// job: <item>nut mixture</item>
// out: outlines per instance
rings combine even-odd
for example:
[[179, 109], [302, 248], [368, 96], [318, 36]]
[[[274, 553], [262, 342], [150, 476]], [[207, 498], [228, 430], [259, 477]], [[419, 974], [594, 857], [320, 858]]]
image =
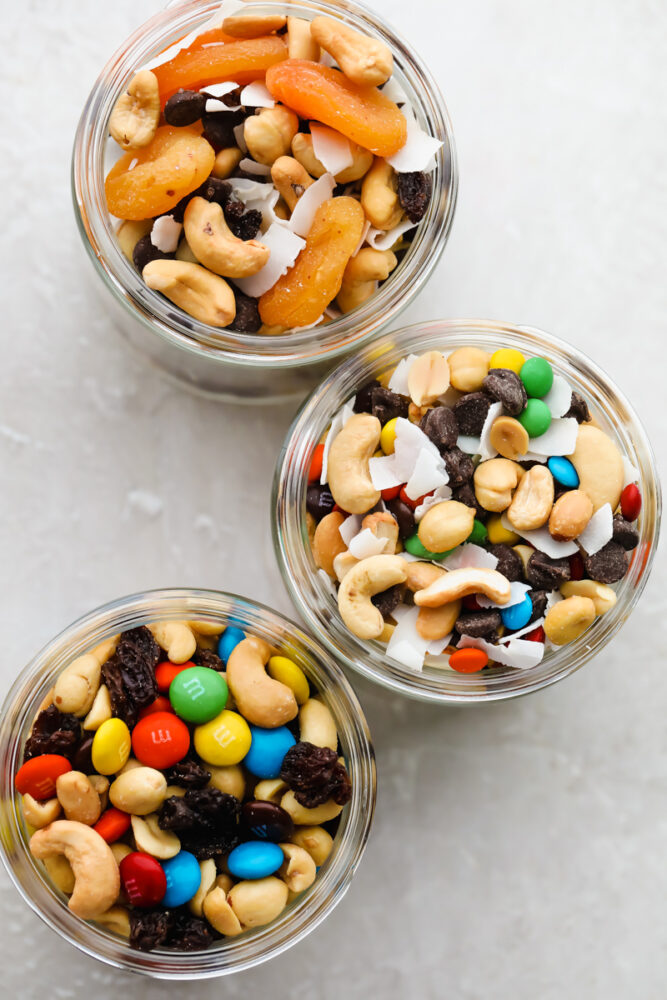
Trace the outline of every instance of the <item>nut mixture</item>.
[[127, 631], [73, 661], [61, 673], [34, 720], [14, 786], [21, 795], [25, 822], [31, 828], [30, 849], [56, 887], [67, 895], [70, 911], [128, 939], [131, 946], [140, 949], [201, 950], [218, 940], [273, 921], [294, 897], [308, 888], [330, 854], [340, 814], [351, 797], [351, 783], [340, 751], [335, 720], [296, 662], [235, 626], [202, 622], [161, 622]]
[[617, 602], [613, 585], [625, 576], [640, 536], [635, 525], [641, 506], [637, 470], [623, 457], [615, 440], [595, 423], [586, 402], [543, 357], [524, 357], [518, 350], [502, 347], [492, 353], [466, 345], [447, 355], [437, 350], [407, 357], [381, 378], [361, 387], [337, 415], [311, 458], [306, 497], [306, 516], [314, 562], [334, 591], [344, 625], [358, 638], [386, 644], [387, 654], [409, 668], [421, 670], [424, 666], [470, 673], [489, 667], [532, 668], [542, 661], [545, 650], [574, 641]]
[[197, 320], [217, 328], [270, 335], [323, 324], [365, 303], [399, 264], [431, 202], [434, 157], [442, 142], [426, 135], [417, 124], [407, 98], [393, 76], [393, 55], [385, 43], [330, 17], [263, 16], [226, 13], [227, 1], [221, 7], [215, 28], [210, 23], [163, 54], [161, 62], [139, 70], [116, 103], [109, 121], [110, 138], [125, 151], [109, 172], [104, 185], [109, 212], [121, 220], [116, 231], [119, 244], [149, 287]]

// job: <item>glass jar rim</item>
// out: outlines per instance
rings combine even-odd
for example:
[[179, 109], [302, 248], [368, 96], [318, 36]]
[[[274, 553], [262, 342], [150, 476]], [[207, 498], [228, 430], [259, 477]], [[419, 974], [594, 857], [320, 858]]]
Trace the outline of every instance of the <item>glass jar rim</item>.
[[[112, 601], [84, 615], [51, 640], [23, 669], [5, 698], [0, 721], [1, 794], [0, 854], [13, 883], [30, 907], [55, 931], [86, 954], [113, 966], [157, 978], [184, 979], [210, 978], [248, 969], [281, 953], [311, 932], [343, 898], [361, 859], [369, 836], [375, 804], [376, 782], [374, 755], [367, 724], [357, 697], [338, 664], [322, 646], [294, 622], [263, 605], [232, 594], [188, 588], [141, 592]], [[336, 719], [343, 751], [352, 776], [352, 799], [343, 812], [331, 855], [311, 887], [269, 925], [259, 927], [200, 952], [138, 951], [101, 927], [76, 917], [39, 869], [27, 848], [28, 836], [13, 783], [22, 742], [44, 696], [66, 663], [120, 630], [160, 619], [217, 621], [221, 617], [290, 651], [317, 687]]]
[[[646, 584], [656, 552], [661, 512], [661, 495], [653, 453], [646, 432], [630, 403], [603, 370], [574, 346], [537, 328], [477, 319], [422, 322], [375, 339], [329, 374], [302, 404], [285, 438], [274, 474], [272, 531], [275, 552], [283, 579], [297, 611], [306, 625], [344, 666], [392, 690], [417, 699], [443, 704], [470, 704], [511, 698], [544, 688], [579, 669], [615, 635], [631, 613]], [[642, 502], [639, 542], [625, 578], [617, 585], [617, 604], [577, 640], [548, 653], [539, 666], [528, 670], [492, 671], [485, 676], [433, 669], [419, 673], [389, 659], [380, 643], [360, 640], [346, 629], [338, 613], [337, 603], [313, 563], [305, 520], [305, 494], [311, 454], [334, 415], [361, 385], [387, 370], [412, 351], [474, 346], [485, 349], [491, 343], [546, 356], [577, 390], [581, 390], [614, 435], [622, 451], [638, 469]], [[594, 634], [597, 648], [590, 642]]]
[[[299, 0], [297, 14], [309, 11], [334, 16], [344, 14], [348, 23], [366, 23], [393, 49], [398, 75], [419, 120], [445, 143], [436, 157], [433, 194], [426, 216], [418, 226], [411, 248], [394, 273], [365, 304], [319, 328], [269, 337], [217, 330], [186, 315], [144, 284], [117, 244], [104, 201], [103, 164], [107, 120], [117, 97], [133, 71], [211, 16], [220, 5], [214, 0], [186, 0], [159, 13], [139, 27], [106, 64], [91, 91], [79, 121], [72, 158], [72, 195], [80, 236], [96, 270], [119, 303], [159, 337], [188, 352], [230, 365], [252, 365], [269, 369], [284, 363], [294, 368], [321, 360], [334, 360], [364, 342], [398, 315], [429, 277], [444, 248], [452, 224], [458, 191], [458, 172], [452, 126], [445, 103], [429, 71], [407, 43], [375, 13], [357, 0]], [[274, 0], [249, 6], [267, 11], [285, 6]]]

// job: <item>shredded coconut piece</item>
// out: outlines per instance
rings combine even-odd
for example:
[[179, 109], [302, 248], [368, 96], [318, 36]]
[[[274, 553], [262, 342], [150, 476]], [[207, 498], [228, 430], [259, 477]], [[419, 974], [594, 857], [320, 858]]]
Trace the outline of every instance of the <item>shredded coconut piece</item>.
[[421, 127], [416, 120], [413, 113], [405, 106], [403, 110], [406, 119], [407, 127], [407, 136], [405, 144], [395, 154], [387, 158], [387, 162], [398, 172], [431, 171], [435, 165], [435, 156], [442, 146], [443, 142], [427, 134]]
[[394, 75], [382, 86], [381, 91], [386, 97], [398, 105], [408, 103], [408, 97]]
[[367, 219], [364, 224], [359, 242], [352, 255], [352, 257], [356, 257], [366, 241], [367, 236], [369, 231], [371, 227], [370, 221]]
[[243, 293], [252, 297], [259, 297], [276, 283], [281, 276], [292, 266], [305, 245], [305, 241], [285, 227], [273, 223], [262, 237], [262, 243], [270, 249], [270, 256], [267, 262], [256, 274], [245, 278], [235, 279], [235, 283]]
[[473, 568], [496, 569], [498, 562], [497, 557], [487, 550], [473, 543], [465, 543], [458, 547], [445, 559], [439, 563], [442, 567], [449, 571], [461, 568]]
[[564, 456], [572, 454], [575, 450], [578, 431], [579, 426], [575, 418], [555, 418], [543, 435], [529, 439], [529, 451], [522, 457], [522, 461], [534, 460], [541, 461], [546, 457], [557, 456]]
[[354, 161], [350, 141], [338, 131], [318, 123], [311, 123], [310, 128], [313, 144], [313, 152], [316, 158], [324, 167], [327, 172], [336, 175], [352, 165]]
[[564, 416], [570, 408], [572, 397], [572, 390], [570, 386], [562, 376], [554, 373], [553, 383], [551, 388], [548, 393], [544, 396], [543, 401], [548, 407], [553, 418], [559, 418]]
[[544, 644], [527, 640], [511, 638], [507, 643], [495, 645], [482, 639], [462, 636], [457, 648], [478, 648], [486, 652], [490, 658], [499, 663], [518, 669], [529, 669], [539, 665], [544, 655]]
[[377, 485], [381, 482], [394, 486], [406, 483], [406, 492], [411, 499], [417, 499], [424, 494], [447, 483], [449, 478], [443, 460], [438, 450], [419, 427], [404, 418], [397, 418], [394, 454], [370, 459], [369, 468], [372, 482], [376, 489], [384, 489], [390, 487]]
[[392, 392], [403, 395], [409, 395], [408, 382], [408, 375], [413, 363], [418, 357], [416, 354], [410, 354], [399, 362], [394, 371], [388, 384], [388, 387]]
[[352, 539], [361, 532], [362, 515], [349, 515], [340, 526], [339, 531], [342, 539], [348, 548]]
[[640, 476], [639, 470], [634, 466], [626, 456], [622, 456], [624, 472], [624, 481], [623, 485], [624, 489], [628, 485], [639, 482]]
[[526, 594], [531, 588], [530, 584], [517, 581], [510, 582], [510, 600], [504, 604], [500, 604], [493, 601], [484, 595], [477, 595], [477, 603], [484, 608], [498, 608], [505, 609], [523, 603]]
[[239, 163], [239, 168], [247, 173], [254, 174], [260, 176], [270, 176], [270, 168], [267, 166], [249, 158], [245, 157]]
[[412, 501], [447, 483], [449, 478], [443, 461], [440, 455], [434, 456], [428, 449], [422, 448], [419, 453], [412, 474], [408, 480], [405, 489], [407, 495]]
[[481, 448], [481, 439], [475, 436], [459, 435], [457, 439], [457, 446], [463, 451], [471, 455], [479, 455]]
[[386, 548], [387, 539], [380, 538], [373, 533], [370, 528], [366, 528], [353, 537], [348, 544], [348, 548], [351, 554], [360, 560], [376, 555], [383, 554]]
[[423, 669], [425, 655], [437, 655], [445, 649], [449, 641], [449, 637], [435, 641], [423, 639], [416, 630], [416, 623], [420, 608], [403, 606], [396, 607], [393, 613], [393, 617], [398, 623], [387, 645], [387, 655], [413, 670], [418, 671]]
[[558, 541], [552, 538], [547, 527], [531, 530], [519, 530], [512, 526], [507, 518], [506, 512], [502, 514], [501, 521], [502, 525], [508, 530], [517, 534], [529, 542], [537, 549], [552, 558], [558, 558], [567, 557], [578, 552], [578, 547], [574, 541]]
[[581, 532], [577, 540], [579, 544], [589, 556], [593, 555], [601, 549], [613, 538], [613, 512], [608, 501], [593, 514], [585, 529]]
[[414, 223], [407, 219], [390, 230], [379, 230], [371, 226], [366, 237], [366, 241], [372, 248], [384, 251], [392, 248], [399, 240], [404, 233], [416, 227], [419, 223]]
[[312, 226], [315, 215], [320, 205], [331, 198], [335, 185], [335, 179], [331, 173], [325, 173], [304, 191], [292, 212], [289, 222], [289, 228], [300, 236], [307, 236]]
[[225, 182], [230, 185], [235, 196], [244, 203], [246, 209], [258, 209], [262, 214], [262, 229], [266, 230], [273, 225], [278, 225], [287, 228], [285, 221], [280, 219], [275, 213], [275, 207], [279, 199], [280, 195], [276, 188], [271, 184], [264, 183], [247, 178], [230, 178]]
[[258, 80], [245, 86], [241, 92], [240, 97], [241, 105], [251, 107], [273, 108], [275, 105], [275, 100], [264, 83]]
[[[211, 84], [200, 89], [199, 93], [205, 93], [213, 98], [220, 98], [237, 89], [239, 85], [234, 81], [225, 81], [215, 84]], [[236, 110], [241, 106], [237, 105]], [[224, 109], [227, 109], [226, 104]]]
[[236, 143], [239, 148], [244, 154], [248, 154], [248, 149], [244, 135], [245, 122], [242, 122], [233, 128]]
[[324, 445], [322, 464], [322, 471], [320, 479], [321, 484], [327, 484], [328, 462], [328, 455], [331, 444], [338, 433], [351, 417], [354, 413], [352, 404], [348, 402], [343, 406], [333, 418]]
[[479, 451], [482, 461], [488, 460], [494, 457], [499, 453], [492, 447], [490, 439], [492, 425], [497, 418], [502, 414], [503, 406], [501, 402], [491, 403], [480, 436], [480, 447]]
[[226, 112], [234, 110], [234, 108], [230, 107], [219, 100], [215, 98], [208, 98], [205, 103], [205, 112], [209, 113], [218, 112]]
[[522, 637], [522, 636], [531, 632], [544, 624], [544, 616], [539, 618], [513, 633], [507, 638], [516, 639]]
[[337, 591], [334, 583], [325, 570], [321, 569], [317, 569], [317, 573], [325, 584], [325, 587], [332, 596], [337, 600]]
[[164, 253], [172, 253], [177, 249], [181, 233], [183, 228], [182, 224], [175, 221], [172, 215], [166, 215], [158, 218], [154, 221], [150, 236], [151, 242], [157, 249]]

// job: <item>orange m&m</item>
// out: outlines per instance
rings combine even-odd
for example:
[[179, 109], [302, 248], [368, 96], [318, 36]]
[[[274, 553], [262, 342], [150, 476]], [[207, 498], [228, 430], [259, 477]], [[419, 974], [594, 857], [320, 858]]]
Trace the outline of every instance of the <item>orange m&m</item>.
[[168, 768], [182, 760], [186, 755], [190, 746], [190, 733], [186, 724], [171, 712], [155, 712], [138, 721], [132, 733], [132, 747], [135, 757], [144, 765], [158, 769]]

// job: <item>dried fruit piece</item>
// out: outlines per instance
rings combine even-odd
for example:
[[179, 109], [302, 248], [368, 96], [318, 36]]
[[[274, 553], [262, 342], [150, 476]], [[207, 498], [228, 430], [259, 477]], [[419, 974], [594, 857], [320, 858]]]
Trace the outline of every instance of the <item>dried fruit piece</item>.
[[263, 78], [268, 68], [287, 57], [287, 48], [282, 38], [270, 36], [247, 40], [214, 42], [205, 40], [202, 34], [190, 47], [177, 53], [172, 60], [157, 67], [153, 71], [158, 80], [162, 104], [180, 88], [199, 91], [209, 84], [229, 80], [244, 84]]
[[326, 200], [318, 209], [306, 240], [306, 245], [299, 255], [293, 267], [259, 298], [259, 311], [263, 323], [269, 326], [298, 327], [315, 323], [339, 292], [347, 263], [360, 241], [364, 223], [364, 214], [358, 202], [348, 196]]
[[118, 717], [132, 727], [137, 721], [139, 711], [151, 703], [157, 695], [157, 684], [155, 678], [155, 668], [161, 656], [160, 648], [147, 628], [142, 626], [127, 631], [121, 634], [115, 653], [102, 667], [102, 678], [109, 691], [114, 716]]
[[400, 203], [410, 221], [416, 223], [422, 219], [426, 212], [430, 201], [432, 190], [432, 175], [422, 172], [405, 172], [398, 175], [398, 195]]
[[52, 704], [38, 714], [33, 725], [31, 733], [25, 744], [23, 762], [43, 754], [54, 754], [64, 756], [71, 761], [79, 745], [81, 734], [81, 722], [75, 715], [61, 712]]
[[287, 105], [302, 118], [319, 121], [335, 129], [352, 141], [382, 157], [392, 156], [405, 144], [407, 137], [407, 123], [405, 117], [395, 103], [374, 87], [361, 87], [349, 80], [338, 70], [305, 60], [289, 59], [270, 68], [266, 74], [266, 85], [273, 96]]
[[310, 743], [301, 741], [291, 747], [286, 754], [281, 767], [280, 776], [290, 787], [294, 791], [296, 800], [306, 808], [313, 808], [331, 799], [339, 805], [345, 805], [351, 797], [351, 783], [344, 765], [338, 761], [338, 756], [336, 752], [327, 747], [317, 747]]

